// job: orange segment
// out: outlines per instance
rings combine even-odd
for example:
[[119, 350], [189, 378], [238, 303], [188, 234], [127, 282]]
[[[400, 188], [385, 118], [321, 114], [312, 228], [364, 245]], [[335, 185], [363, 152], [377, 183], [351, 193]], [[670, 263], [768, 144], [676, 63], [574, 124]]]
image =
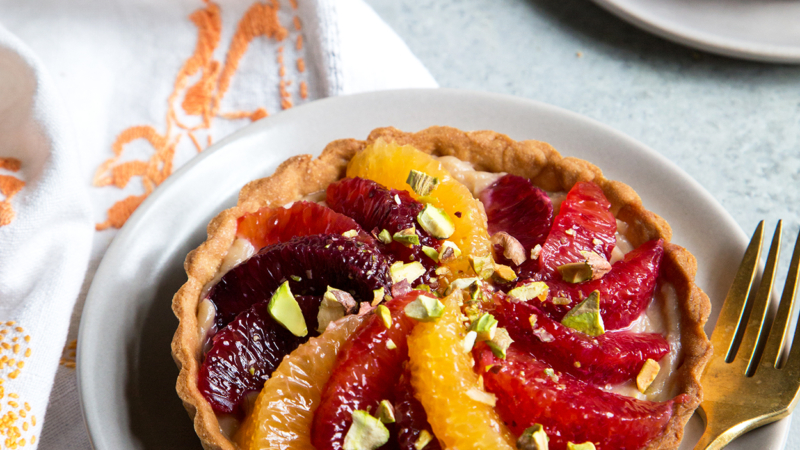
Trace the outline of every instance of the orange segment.
[[462, 341], [466, 333], [459, 305], [461, 292], [457, 290], [445, 299], [446, 311], [437, 322], [419, 323], [408, 338], [411, 380], [419, 399], [423, 405], [434, 433], [445, 448], [472, 449], [516, 449], [515, 440], [492, 406], [474, 399], [486, 396], [473, 369], [474, 362], [471, 354], [463, 351]]
[[[435, 158], [408, 145], [403, 146], [379, 140], [353, 157], [347, 167], [347, 176], [371, 179], [391, 189], [406, 190], [417, 200], [429, 203], [445, 210], [456, 225], [455, 232], [449, 239], [461, 248], [462, 256], [448, 265], [458, 274], [457, 271], [470, 272], [469, 255], [482, 256], [489, 254], [491, 248], [488, 234], [486, 217], [479, 203], [465, 186], [453, 179], [449, 173]], [[412, 191], [406, 180], [411, 169], [420, 171], [439, 179], [440, 183], [427, 197], [421, 197]]]
[[310, 431], [314, 413], [320, 402], [321, 392], [329, 378], [339, 350], [363, 321], [361, 316], [351, 315], [332, 325], [319, 337], [310, 339], [285, 358], [264, 386], [258, 396], [253, 410], [234, 436], [234, 440], [241, 450], [270, 449], [314, 450], [310, 440]]

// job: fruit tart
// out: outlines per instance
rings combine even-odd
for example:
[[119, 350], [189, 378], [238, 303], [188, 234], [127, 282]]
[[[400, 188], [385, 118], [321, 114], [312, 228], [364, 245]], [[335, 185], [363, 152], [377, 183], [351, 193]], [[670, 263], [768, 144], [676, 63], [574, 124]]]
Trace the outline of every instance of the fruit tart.
[[214, 449], [569, 449], [677, 449], [685, 425], [703, 397], [699, 378], [712, 350], [703, 329], [710, 309], [708, 298], [695, 284], [696, 260], [686, 250], [670, 242], [671, 229], [662, 218], [644, 208], [639, 197], [628, 185], [604, 178], [600, 169], [584, 160], [562, 156], [546, 142], [514, 140], [492, 131], [465, 132], [447, 127], [433, 127], [413, 134], [386, 127], [374, 130], [365, 141], [350, 139], [331, 142], [316, 160], [307, 154], [290, 158], [270, 177], [250, 182], [241, 191], [237, 206], [219, 213], [208, 226], [208, 239], [186, 257], [187, 282], [174, 296], [173, 309], [180, 321], [171, 348], [180, 370], [177, 388], [205, 448]]

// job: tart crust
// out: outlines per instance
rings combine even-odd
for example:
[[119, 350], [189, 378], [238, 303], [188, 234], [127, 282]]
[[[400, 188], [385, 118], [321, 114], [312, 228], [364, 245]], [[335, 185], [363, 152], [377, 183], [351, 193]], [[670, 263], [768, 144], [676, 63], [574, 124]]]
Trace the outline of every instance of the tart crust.
[[220, 432], [220, 425], [211, 407], [198, 390], [197, 382], [202, 350], [198, 334], [197, 309], [205, 287], [214, 277], [234, 240], [238, 217], [266, 206], [280, 206], [326, 188], [331, 183], [345, 176], [347, 164], [354, 155], [376, 140], [385, 139], [402, 145], [409, 144], [426, 153], [438, 156], [453, 156], [473, 164], [477, 171], [506, 172], [528, 178], [537, 186], [549, 191], [568, 191], [577, 181], [592, 181], [601, 187], [612, 206], [612, 214], [629, 225], [625, 235], [635, 247], [651, 239], [662, 238], [666, 241], [661, 276], [675, 287], [681, 316], [681, 340], [683, 359], [673, 378], [677, 393], [688, 395], [688, 401], [681, 403], [663, 433], [648, 445], [646, 449], [676, 449], [683, 436], [684, 426], [702, 400], [701, 374], [713, 351], [703, 328], [710, 312], [710, 301], [695, 283], [696, 260], [687, 250], [670, 242], [671, 229], [664, 219], [644, 208], [640, 198], [632, 188], [621, 182], [606, 179], [598, 167], [581, 159], [561, 156], [550, 144], [533, 140], [515, 141], [502, 134], [491, 131], [466, 132], [453, 128], [436, 126], [412, 134], [389, 127], [373, 130], [365, 141], [347, 139], [331, 142], [317, 159], [309, 155], [294, 156], [281, 164], [272, 176], [250, 182], [240, 190], [237, 206], [221, 212], [208, 224], [208, 240], [187, 255], [184, 266], [189, 279], [173, 297], [173, 310], [180, 322], [172, 342], [172, 355], [180, 370], [176, 389], [194, 423], [195, 430], [206, 449], [234, 450], [235, 446]]

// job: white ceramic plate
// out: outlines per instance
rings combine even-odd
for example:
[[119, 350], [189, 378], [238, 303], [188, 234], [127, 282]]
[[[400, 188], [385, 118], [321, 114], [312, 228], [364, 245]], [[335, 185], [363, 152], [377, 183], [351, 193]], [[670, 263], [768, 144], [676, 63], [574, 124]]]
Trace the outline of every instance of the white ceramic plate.
[[727, 56], [767, 62], [790, 63], [800, 63], [800, 2], [796, 0], [593, 0], [599, 5], [634, 25], [672, 41], [703, 50]]
[[[448, 125], [467, 130], [492, 129], [518, 139], [538, 139], [552, 143], [562, 154], [583, 158], [598, 164], [609, 178], [629, 183], [640, 195], [646, 207], [667, 218], [674, 231], [674, 242], [689, 248], [699, 260], [698, 284], [708, 293], [716, 309], [723, 299], [748, 239], [728, 214], [699, 184], [655, 151], [595, 121], [555, 107], [509, 96], [442, 89], [390, 91], [327, 99], [307, 104], [259, 121], [210, 148], [173, 175], [146, 200], [114, 239], [94, 278], [83, 313], [78, 346], [78, 374], [84, 415], [93, 444], [98, 449], [199, 448], [199, 442], [173, 387], [178, 373], [170, 355], [170, 341], [178, 323], [171, 311], [172, 296], [186, 280], [182, 265], [186, 254], [204, 241], [206, 224], [221, 210], [234, 205], [239, 189], [250, 180], [269, 175], [287, 157], [301, 153], [319, 154], [327, 143], [337, 138], [365, 138], [373, 128], [391, 125], [407, 131], [419, 130], [432, 125]], [[781, 448], [788, 429], [788, 419], [745, 436], [729, 449]], [[701, 433], [702, 422], [695, 418], [688, 428], [685, 448], [690, 449]]]

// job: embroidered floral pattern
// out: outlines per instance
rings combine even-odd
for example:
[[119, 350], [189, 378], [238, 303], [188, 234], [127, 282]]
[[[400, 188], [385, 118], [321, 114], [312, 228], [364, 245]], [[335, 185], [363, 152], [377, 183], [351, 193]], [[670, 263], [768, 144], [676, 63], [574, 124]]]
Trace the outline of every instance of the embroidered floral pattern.
[[[183, 137], [188, 137], [198, 152], [211, 145], [213, 139], [210, 130], [215, 119], [235, 120], [240, 119], [258, 120], [268, 115], [266, 108], [258, 108], [252, 111], [221, 111], [221, 102], [228, 91], [233, 77], [251, 42], [260, 37], [271, 39], [280, 45], [277, 50], [277, 66], [279, 77], [279, 90], [281, 109], [293, 107], [292, 80], [287, 79], [283, 43], [291, 34], [296, 34], [295, 47], [299, 53], [303, 47], [300, 21], [296, 14], [297, 1], [291, 0], [294, 30], [290, 32], [279, 21], [278, 14], [280, 7], [278, 0], [253, 3], [239, 21], [223, 62], [214, 58], [214, 52], [219, 46], [223, 27], [220, 6], [209, 0], [204, 0], [205, 6], [192, 13], [189, 18], [197, 28], [198, 34], [194, 51], [178, 72], [168, 102], [164, 134], [151, 125], [137, 125], [123, 130], [112, 145], [114, 155], [98, 167], [93, 182], [97, 187], [112, 186], [122, 189], [135, 177], [141, 178], [144, 192], [140, 195], [131, 195], [115, 203], [107, 212], [107, 220], [96, 225], [96, 229], [120, 228], [146, 197], [172, 173], [176, 147]], [[149, 159], [120, 162], [126, 145], [137, 140], [146, 140], [155, 151]], [[302, 100], [308, 97], [307, 81], [301, 80], [296, 91]], [[305, 61], [299, 56], [296, 63], [299, 74], [305, 73]], [[179, 118], [179, 111], [183, 117], [193, 118], [197, 123], [190, 125]], [[198, 80], [189, 85], [191, 79]], [[205, 143], [201, 137], [204, 133]]]
[[[11, 203], [12, 198], [25, 186], [25, 182], [13, 176], [0, 173], [0, 227], [10, 224], [16, 215]], [[4, 158], [0, 157], [0, 168], [12, 172], [18, 172], [21, 167], [21, 162], [15, 158]]]
[[23, 447], [28, 443], [35, 444], [36, 436], [32, 434], [32, 428], [36, 426], [36, 416], [31, 413], [32, 409], [30, 404], [21, 399], [19, 394], [12, 391], [12, 384], [20, 375], [25, 366], [25, 360], [31, 356], [32, 352], [30, 346], [31, 336], [26, 334], [24, 328], [11, 321], [0, 323], [0, 441], [5, 445], [1, 448], [14, 449]]

